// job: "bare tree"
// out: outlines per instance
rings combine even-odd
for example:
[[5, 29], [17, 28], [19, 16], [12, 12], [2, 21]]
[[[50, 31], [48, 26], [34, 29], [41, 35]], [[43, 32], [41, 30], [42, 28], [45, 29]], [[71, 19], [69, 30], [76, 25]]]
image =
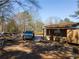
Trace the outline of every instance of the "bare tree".
[[21, 31], [22, 33], [22, 31], [26, 31], [26, 27], [28, 26], [28, 22], [31, 20], [32, 16], [27, 12], [20, 12], [22, 13], [18, 13], [15, 18], [16, 20], [17, 18], [18, 25], [21, 27], [19, 27]]
[[[38, 2], [37, 0], [0, 0], [0, 15], [2, 18], [2, 23], [4, 23], [4, 21], [14, 16], [17, 12], [17, 8], [19, 11], [18, 12], [21, 11], [25, 10], [26, 11], [30, 12], [30, 10], [34, 10], [39, 7]], [[2, 27], [4, 27], [3, 24]]]
[[[8, 17], [9, 16], [11, 16], [15, 13], [18, 11], [16, 9], [30, 11], [32, 9], [36, 10], [34, 8], [40, 7], [38, 6], [38, 2], [35, 0], [0, 0], [0, 12], [1, 16], [2, 14]], [[11, 14], [12, 14], [12, 15], [11, 15]]]

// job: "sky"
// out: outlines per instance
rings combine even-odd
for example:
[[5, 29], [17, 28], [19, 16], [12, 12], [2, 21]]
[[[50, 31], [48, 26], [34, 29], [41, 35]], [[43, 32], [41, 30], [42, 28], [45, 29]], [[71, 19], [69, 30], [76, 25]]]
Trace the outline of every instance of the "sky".
[[39, 0], [39, 4], [41, 7], [41, 9], [39, 9], [39, 14], [42, 20], [45, 21], [50, 17], [57, 17], [61, 19], [63, 19], [67, 17], [71, 19], [73, 21], [77, 21], [75, 22], [79, 21], [77, 18], [77, 20], [74, 18], [68, 16], [75, 14], [74, 13], [77, 9], [77, 0]]

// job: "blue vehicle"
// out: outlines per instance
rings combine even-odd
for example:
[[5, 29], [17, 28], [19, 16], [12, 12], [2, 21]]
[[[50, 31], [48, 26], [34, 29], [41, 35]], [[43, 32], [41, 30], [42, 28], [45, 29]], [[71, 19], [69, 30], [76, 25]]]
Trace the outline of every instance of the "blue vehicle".
[[34, 38], [34, 32], [32, 31], [27, 31], [23, 32], [23, 39], [26, 40], [33, 40]]

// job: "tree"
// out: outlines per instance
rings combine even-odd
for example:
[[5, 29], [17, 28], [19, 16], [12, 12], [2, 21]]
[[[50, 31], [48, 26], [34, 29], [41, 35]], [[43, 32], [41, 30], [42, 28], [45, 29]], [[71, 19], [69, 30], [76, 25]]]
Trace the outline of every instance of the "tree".
[[66, 18], [62, 21], [67, 22], [73, 22], [68, 18]]
[[28, 30], [32, 30], [40, 32], [42, 31], [42, 28], [44, 24], [43, 23], [40, 19], [35, 20], [30, 13], [29, 13], [25, 11], [26, 12], [21, 12], [16, 15], [15, 18], [16, 21], [18, 25], [19, 31], [22, 32]]
[[64, 22], [64, 20], [60, 19], [59, 23], [60, 23]]
[[37, 20], [35, 21], [35, 25], [33, 26], [35, 26], [34, 30], [37, 32], [42, 32], [43, 30], [44, 23], [39, 19], [40, 20]]
[[[10, 19], [11, 17], [14, 17], [15, 14], [17, 13], [17, 8], [19, 11], [18, 12], [21, 10], [23, 11], [25, 10], [25, 11], [28, 11], [29, 13], [31, 13], [31, 11], [30, 10], [35, 10], [36, 9], [39, 8], [38, 1], [37, 0], [0, 0], [0, 15], [2, 17], [2, 22], [4, 23], [6, 19], [7, 20], [7, 19]], [[5, 27], [2, 25], [2, 27]], [[32, 12], [34, 12], [32, 11]]]
[[10, 33], [14, 32], [18, 32], [18, 30], [17, 26], [16, 21], [12, 20], [10, 20], [7, 25], [7, 32], [11, 32]]
[[0, 0], [0, 6], [1, 6], [9, 2], [9, 0]]
[[19, 28], [21, 32], [26, 31], [26, 30], [30, 25], [31, 27], [32, 21], [32, 16], [29, 12], [23, 11], [25, 12], [18, 13], [15, 17], [15, 18], [18, 23]]
[[77, 0], [77, 11], [74, 11], [76, 12], [72, 15], [69, 16], [72, 17], [79, 19], [79, 0]]
[[49, 17], [47, 20], [48, 23], [46, 24], [49, 25], [61, 23], [60, 22], [61, 19], [58, 17]]
[[[18, 11], [16, 9], [23, 9], [23, 10], [26, 10], [29, 11], [30, 9], [33, 9], [39, 7], [38, 2], [37, 0], [0, 0], [0, 12], [2, 17], [2, 14], [8, 17], [8, 16], [12, 16], [14, 14], [14, 12]], [[11, 15], [11, 14], [13, 14]], [[7, 16], [7, 15], [9, 15]]]

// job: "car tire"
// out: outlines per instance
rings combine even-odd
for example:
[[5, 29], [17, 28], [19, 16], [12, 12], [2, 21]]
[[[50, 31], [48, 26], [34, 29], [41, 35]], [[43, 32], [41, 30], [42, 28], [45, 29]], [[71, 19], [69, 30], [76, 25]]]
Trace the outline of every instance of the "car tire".
[[24, 36], [23, 35], [23, 40], [25, 40]]

